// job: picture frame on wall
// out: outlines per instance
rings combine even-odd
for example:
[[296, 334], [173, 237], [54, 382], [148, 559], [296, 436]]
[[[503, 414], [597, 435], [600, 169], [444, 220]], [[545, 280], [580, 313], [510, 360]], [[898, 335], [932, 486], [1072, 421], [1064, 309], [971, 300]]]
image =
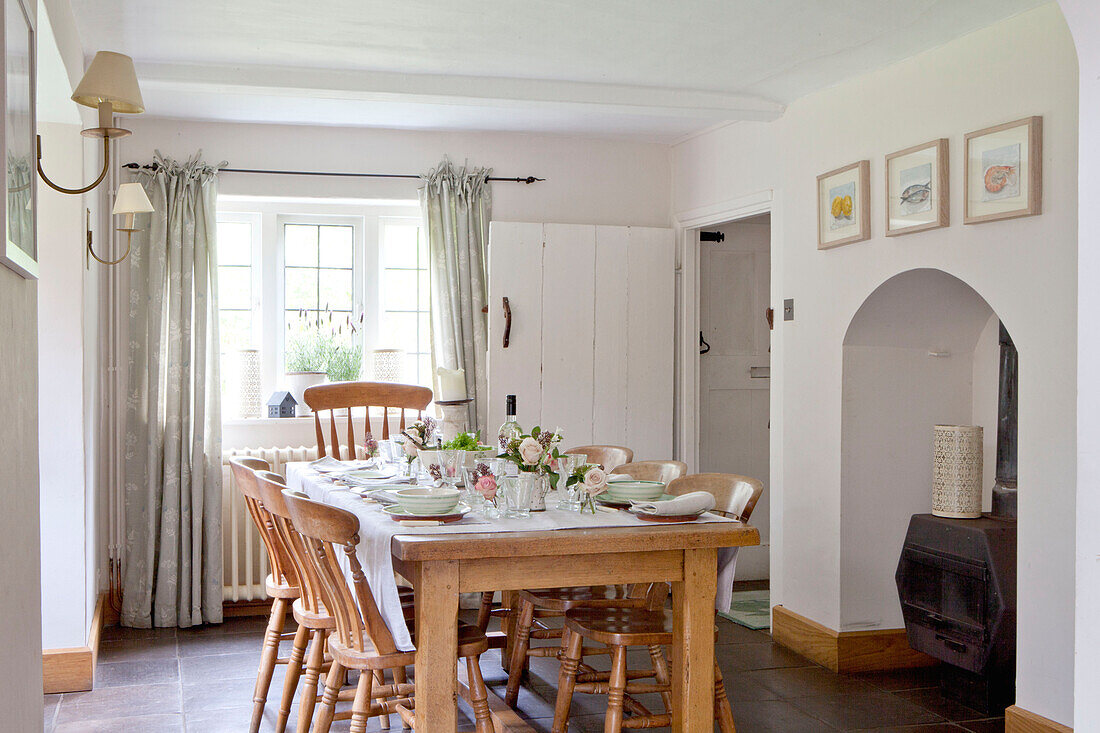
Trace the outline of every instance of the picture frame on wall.
[[817, 176], [818, 216], [818, 249], [823, 250], [870, 239], [870, 229], [869, 160], [863, 160]]
[[885, 159], [886, 179], [886, 236], [897, 236], [949, 226], [949, 184], [948, 139], [941, 138], [887, 155]]
[[4, 180], [4, 195], [0, 201], [4, 234], [0, 239], [0, 262], [27, 279], [37, 279], [39, 271], [36, 232], [36, 168], [35, 59], [36, 5], [30, 0], [3, 0], [3, 35], [4, 43], [2, 83], [2, 97], [4, 101], [4, 133], [0, 141], [0, 158], [7, 162]]
[[1042, 208], [1042, 116], [1033, 116], [965, 134], [965, 177], [966, 187], [964, 224], [970, 224], [1038, 215]]

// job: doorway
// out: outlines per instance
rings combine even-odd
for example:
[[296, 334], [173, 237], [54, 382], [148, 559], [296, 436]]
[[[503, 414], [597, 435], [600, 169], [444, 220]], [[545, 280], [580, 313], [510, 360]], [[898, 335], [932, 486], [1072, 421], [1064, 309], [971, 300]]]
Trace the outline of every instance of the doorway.
[[698, 243], [698, 309], [699, 329], [698, 386], [698, 471], [742, 474], [764, 481], [765, 490], [751, 520], [761, 533], [761, 546], [743, 549], [739, 555], [737, 580], [757, 580], [769, 578], [770, 494], [769, 488], [770, 366], [771, 331], [766, 313], [770, 303], [771, 258], [771, 227], [770, 212], [700, 229]]

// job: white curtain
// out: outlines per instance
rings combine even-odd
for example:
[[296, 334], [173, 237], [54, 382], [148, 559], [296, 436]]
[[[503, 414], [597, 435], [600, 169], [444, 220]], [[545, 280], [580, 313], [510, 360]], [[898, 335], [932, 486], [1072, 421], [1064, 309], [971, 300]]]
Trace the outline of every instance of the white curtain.
[[489, 223], [491, 219], [491, 189], [488, 179], [491, 169], [457, 169], [445, 159], [439, 166], [425, 177], [425, 183], [420, 190], [420, 199], [430, 250], [432, 347], [433, 366], [464, 370], [467, 396], [473, 399], [469, 407], [469, 428], [486, 430], [487, 390], [487, 315], [482, 312], [487, 303], [487, 275], [486, 270]]
[[129, 261], [129, 353], [124, 456], [124, 489], [125, 527], [122, 623], [128, 627], [188, 626], [222, 621], [221, 493], [221, 436], [216, 238], [216, 168], [203, 163], [197, 155], [184, 163], [156, 155], [154, 171], [138, 175], [156, 211], [140, 217]]

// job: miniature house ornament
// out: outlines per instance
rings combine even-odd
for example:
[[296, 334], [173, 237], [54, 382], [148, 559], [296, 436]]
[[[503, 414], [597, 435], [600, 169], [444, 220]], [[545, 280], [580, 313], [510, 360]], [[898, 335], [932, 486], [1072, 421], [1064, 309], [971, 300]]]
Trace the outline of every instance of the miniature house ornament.
[[268, 418], [291, 418], [295, 417], [295, 409], [297, 402], [291, 393], [287, 391], [276, 391], [267, 402], [268, 412]]

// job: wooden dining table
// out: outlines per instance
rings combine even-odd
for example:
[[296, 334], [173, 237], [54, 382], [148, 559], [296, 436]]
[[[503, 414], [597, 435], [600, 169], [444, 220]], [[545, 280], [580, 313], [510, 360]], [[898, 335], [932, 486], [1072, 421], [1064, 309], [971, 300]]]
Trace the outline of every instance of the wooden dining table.
[[[718, 548], [759, 545], [759, 531], [740, 522], [657, 524], [643, 527], [603, 527], [523, 532], [494, 532], [459, 534], [397, 534], [390, 539], [394, 568], [416, 589], [416, 730], [425, 733], [456, 731], [458, 683], [455, 674], [459, 597], [460, 593], [516, 590], [529, 588], [671, 581], [673, 621], [672, 671], [673, 693], [672, 730], [686, 733], [713, 729], [714, 620]], [[490, 706], [497, 732], [534, 730], [490, 691]]]

